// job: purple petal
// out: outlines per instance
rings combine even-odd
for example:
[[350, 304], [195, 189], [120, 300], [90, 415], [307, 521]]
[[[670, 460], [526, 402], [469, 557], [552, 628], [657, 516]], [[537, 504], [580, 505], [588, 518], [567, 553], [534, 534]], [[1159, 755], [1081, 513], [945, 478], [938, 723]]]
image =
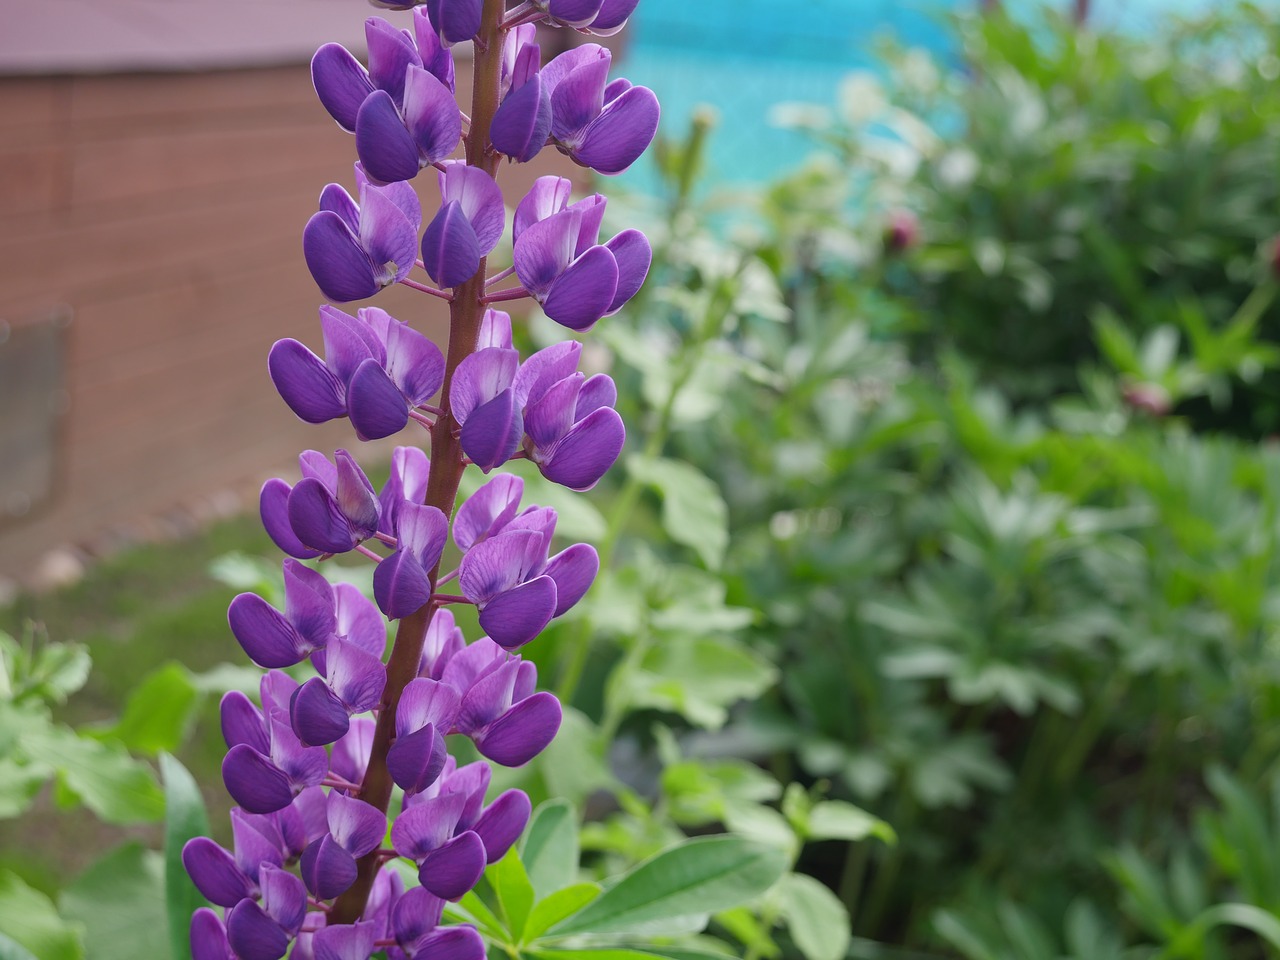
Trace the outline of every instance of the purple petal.
[[349, 727], [349, 713], [342, 701], [321, 678], [315, 677], [302, 684], [294, 694], [290, 711], [292, 727], [301, 742], [309, 746], [325, 745], [334, 742], [346, 733]]
[[289, 935], [253, 900], [245, 900], [232, 909], [227, 918], [227, 931], [228, 941], [239, 960], [278, 960], [285, 955], [289, 945]]
[[[262, 869], [267, 866], [280, 866], [284, 858], [284, 853], [278, 841], [279, 832], [270, 828], [277, 814], [261, 815], [248, 813], [238, 808], [233, 808], [230, 814], [232, 827], [235, 862], [241, 872], [252, 881], [258, 882]], [[273, 833], [277, 839], [272, 839], [267, 833]]]
[[495, 348], [511, 349], [513, 345], [512, 338], [511, 318], [509, 314], [503, 311], [490, 307], [485, 310], [482, 320], [477, 342], [476, 349]]
[[543, 537], [535, 531], [521, 530], [506, 532], [486, 539], [474, 545], [463, 558], [460, 567], [459, 583], [464, 595], [473, 603], [482, 604], [522, 582], [525, 572], [540, 561], [538, 551], [544, 549]]
[[287, 776], [295, 794], [307, 787], [321, 783], [328, 769], [328, 754], [322, 746], [308, 746], [302, 743], [294, 732], [285, 713], [273, 714], [269, 721], [271, 740], [270, 758], [272, 763]]
[[315, 960], [367, 960], [374, 953], [377, 934], [377, 924], [370, 922], [357, 922], [351, 925], [341, 924], [331, 924], [316, 932], [313, 939], [313, 946], [315, 953]]
[[578, 145], [569, 152], [573, 159], [603, 175], [613, 175], [623, 172], [647, 149], [657, 131], [660, 115], [659, 103], [655, 94], [646, 87], [634, 86], [608, 105], [601, 113], [580, 135]]
[[544, 176], [537, 179], [532, 187], [516, 208], [513, 224], [513, 242], [518, 240], [526, 228], [565, 209], [572, 192], [572, 182], [564, 177]]
[[513, 262], [517, 276], [528, 291], [540, 297], [548, 292], [554, 282], [569, 265], [572, 260], [582, 217], [581, 213], [566, 210], [529, 225], [522, 232], [513, 249]]
[[410, 551], [426, 569], [434, 568], [439, 561], [448, 534], [448, 521], [441, 510], [433, 506], [410, 502], [405, 502], [401, 507], [398, 519], [397, 530], [401, 549]]
[[556, 140], [574, 142], [574, 137], [599, 115], [604, 105], [604, 92], [611, 61], [602, 57], [591, 60], [569, 73], [556, 87], [551, 99], [554, 115], [552, 134]]
[[335, 633], [380, 660], [385, 651], [387, 640], [387, 630], [386, 625], [376, 606], [355, 587], [349, 584], [340, 584], [333, 588], [336, 616]]
[[471, 736], [507, 711], [512, 706], [515, 685], [521, 661], [519, 657], [504, 653], [499, 667], [476, 678], [463, 697], [456, 720], [457, 730]]
[[477, 271], [482, 255], [480, 246], [473, 227], [457, 202], [449, 202], [444, 204], [428, 226], [422, 238], [422, 255], [426, 271], [436, 283], [443, 287], [455, 287], [469, 280]]
[[427, 70], [417, 67], [410, 67], [406, 78], [404, 96], [404, 124], [415, 148], [416, 159], [419, 166], [434, 164], [448, 157], [455, 149], [461, 139], [461, 115], [453, 94], [445, 84]]
[[350, 782], [361, 783], [364, 777], [371, 751], [377, 723], [370, 717], [354, 717], [348, 733], [334, 744], [331, 761], [331, 766], [334, 773]]
[[[421, 202], [413, 186], [406, 182], [396, 182], [374, 187], [374, 192], [389, 201], [399, 211], [406, 221], [410, 232], [414, 236], [413, 252], [416, 256], [416, 238], [422, 222], [422, 213]], [[363, 184], [368, 184], [369, 180], [362, 169], [362, 165], [357, 162], [354, 169], [358, 180]]]
[[354, 132], [357, 112], [367, 96], [373, 92], [374, 88], [365, 69], [352, 54], [339, 44], [327, 43], [318, 49], [311, 61], [311, 73], [313, 84], [320, 102], [340, 126], [348, 132]]
[[337, 302], [359, 300], [371, 296], [381, 288], [374, 275], [374, 264], [357, 239], [340, 216], [330, 211], [320, 211], [311, 217], [303, 230], [303, 250], [305, 261], [317, 285], [326, 297]]
[[267, 534], [280, 549], [291, 556], [301, 559], [308, 559], [320, 556], [321, 552], [307, 547], [297, 538], [289, 522], [287, 503], [292, 487], [282, 479], [274, 478], [265, 483], [260, 494], [260, 516]]
[[427, 11], [433, 26], [443, 42], [450, 45], [471, 39], [479, 30], [481, 22], [482, 0], [426, 0]]
[[573, 254], [575, 258], [580, 256], [590, 248], [596, 245], [607, 205], [607, 200], [602, 194], [593, 194], [571, 205], [568, 209], [581, 217], [581, 221]]
[[423, 67], [429, 71], [451, 91], [455, 91], [455, 68], [452, 54], [442, 42], [435, 30], [425, 9], [418, 7], [413, 11], [413, 30]]
[[547, 10], [551, 17], [563, 25], [573, 27], [582, 27], [588, 25], [597, 17], [602, 4], [602, 0], [550, 0]]
[[398, 854], [418, 862], [440, 847], [452, 836], [466, 802], [468, 798], [458, 793], [448, 793], [437, 796], [422, 798], [412, 805], [407, 805], [392, 825], [392, 844]]
[[330, 832], [336, 841], [356, 858], [362, 857], [379, 846], [386, 833], [386, 816], [373, 805], [332, 791], [327, 802], [327, 813]]
[[451, 685], [423, 677], [419, 677], [410, 681], [404, 689], [397, 709], [396, 726], [397, 738], [403, 737], [432, 723], [446, 733], [452, 728], [461, 700], [459, 692]]
[[549, 559], [543, 574], [556, 581], [558, 599], [555, 616], [560, 616], [578, 602], [590, 587], [599, 570], [599, 558], [594, 546], [579, 542]]
[[358, 436], [363, 440], [383, 439], [400, 431], [409, 422], [408, 406], [403, 395], [376, 360], [370, 358], [362, 363], [347, 386], [346, 409]]
[[398, 550], [392, 555], [381, 560], [374, 571], [374, 594], [379, 607], [389, 619], [399, 619], [409, 616], [426, 604], [430, 597], [431, 587], [427, 572], [415, 556], [409, 551]]
[[606, 48], [596, 43], [586, 43], [568, 50], [552, 59], [542, 70], [544, 80], [552, 91], [568, 76], [574, 71], [597, 60], [611, 61], [611, 52]]
[[618, 285], [606, 315], [616, 312], [639, 291], [648, 274], [652, 259], [652, 251], [646, 236], [638, 230], [631, 229], [620, 232], [604, 245], [614, 254], [618, 269]]
[[411, 405], [416, 406], [423, 404], [439, 391], [443, 381], [445, 362], [439, 347], [427, 337], [402, 322], [394, 322], [389, 328], [386, 348], [387, 354], [387, 372]]
[[504, 463], [513, 456], [518, 448], [524, 432], [523, 418], [519, 409], [516, 405], [514, 391], [507, 389], [491, 400], [471, 411], [461, 431], [461, 446], [468, 457], [486, 473]]
[[589, 249], [569, 266], [554, 282], [542, 304], [544, 312], [552, 319], [574, 330], [588, 329], [607, 312], [617, 290], [619, 276], [617, 264], [611, 251], [603, 246], [596, 246]]
[[354, 644], [336, 639], [329, 647], [327, 657], [327, 667], [329, 684], [350, 714], [361, 713], [372, 709], [379, 704], [386, 681], [386, 669], [380, 658], [359, 648]]
[[320, 481], [326, 489], [333, 493], [337, 488], [337, 466], [323, 454], [314, 450], [305, 450], [299, 457], [300, 470], [304, 478], [312, 478]]
[[439, 609], [432, 618], [426, 633], [419, 671], [419, 675], [425, 678], [440, 679], [452, 659], [462, 651], [466, 645], [461, 629], [457, 627], [453, 614], [446, 609]]
[[370, 93], [356, 117], [356, 151], [369, 177], [384, 183], [415, 179], [421, 167], [417, 146], [404, 124], [389, 93], [381, 90]]
[[638, 4], [639, 0], [605, 0], [598, 15], [590, 24], [590, 32], [597, 35], [611, 35], [622, 29]]
[[340, 895], [348, 889], [355, 880], [358, 870], [355, 858], [330, 835], [326, 835], [309, 845], [303, 853], [299, 863], [300, 872], [308, 890], [318, 899], [329, 899]]
[[370, 357], [381, 359], [382, 345], [367, 323], [351, 316], [331, 305], [322, 305], [319, 310], [322, 333], [325, 345], [326, 363], [341, 383], [346, 384], [359, 364]]
[[428, 957], [432, 960], [484, 960], [486, 955], [484, 942], [479, 933], [471, 926], [453, 926], [432, 931], [407, 942], [401, 940], [407, 948], [411, 948], [414, 956]]
[[553, 124], [553, 111], [551, 99], [539, 76], [534, 75], [529, 81], [509, 92], [504, 98], [494, 116], [491, 127], [491, 141], [495, 149], [517, 162], [523, 163], [532, 160], [546, 143]]
[[386, 760], [387, 768], [394, 782], [409, 794], [421, 792], [437, 780], [444, 767], [446, 754], [445, 742], [433, 724], [429, 724], [397, 738], [388, 751]]
[[259, 685], [259, 692], [264, 714], [269, 726], [272, 719], [278, 717], [287, 717], [289, 703], [293, 693], [298, 687], [298, 682], [279, 669], [272, 669], [262, 676]]
[[447, 900], [458, 899], [473, 888], [483, 873], [486, 861], [485, 847], [479, 835], [472, 831], [466, 831], [455, 837], [427, 855], [419, 864], [419, 879], [423, 887], [433, 894]]
[[400, 281], [407, 277], [415, 263], [418, 241], [415, 218], [404, 209], [407, 202], [417, 205], [412, 189], [408, 184], [399, 183], [385, 188], [370, 186], [361, 191], [360, 243], [367, 252], [374, 272], [374, 280], [381, 286]]
[[344, 416], [346, 411], [343, 400], [344, 386], [322, 360], [300, 342], [290, 339], [281, 339], [274, 344], [268, 356], [269, 373], [278, 392], [293, 412], [306, 423], [321, 423]]
[[549, 577], [542, 576], [531, 580], [501, 594], [488, 602], [479, 614], [479, 625], [495, 642], [507, 649], [514, 649], [535, 638], [545, 627], [554, 615], [557, 603], [555, 582]]
[[353, 236], [358, 233], [359, 225], [359, 208], [348, 192], [338, 184], [330, 183], [323, 188], [320, 195], [318, 207], [319, 211], [327, 211], [337, 214], [341, 221], [351, 232]]
[[337, 466], [337, 479], [336, 500], [342, 512], [349, 520], [353, 534], [360, 539], [366, 539], [375, 533], [378, 525], [380, 506], [371, 483], [347, 450], [339, 449], [335, 455]]
[[534, 456], [541, 462], [539, 454], [545, 451], [549, 452], [559, 440], [566, 436], [574, 424], [577, 402], [585, 377], [579, 372], [558, 381], [550, 383], [541, 394], [526, 410], [525, 429], [535, 449]]
[[625, 443], [625, 427], [621, 418], [611, 407], [604, 407], [594, 411], [572, 428], [568, 435], [558, 443], [552, 456], [539, 463], [539, 468], [546, 478], [573, 490], [582, 491], [590, 489], [615, 463]]
[[261, 869], [260, 884], [262, 891], [262, 905], [265, 912], [291, 936], [297, 936], [306, 913], [307, 899], [304, 884], [292, 874], [276, 866], [266, 865]]
[[574, 340], [567, 340], [552, 345], [536, 352], [522, 365], [514, 383], [518, 403], [523, 408], [532, 402], [536, 403], [553, 384], [570, 377], [576, 372], [583, 344]]
[[496, 720], [471, 736], [478, 750], [486, 757], [505, 766], [516, 767], [528, 762], [552, 742], [561, 724], [562, 712], [559, 702], [552, 694], [542, 691], [518, 702]]
[[424, 499], [428, 481], [430, 464], [425, 452], [415, 447], [398, 447], [393, 450], [390, 476], [379, 497], [381, 510], [380, 532], [395, 537], [395, 520], [401, 502], [405, 500], [420, 502]]
[[[394, 906], [391, 917], [391, 929], [396, 940], [403, 944], [408, 944], [433, 931], [440, 923], [443, 915], [444, 901], [421, 887], [416, 887], [407, 891]], [[434, 960], [435, 954], [426, 954]]]
[[190, 947], [193, 960], [237, 960], [231, 950], [222, 922], [214, 911], [206, 907], [201, 907], [194, 912], [190, 926]]
[[509, 789], [497, 797], [485, 810], [474, 827], [475, 832], [480, 836], [485, 848], [488, 863], [494, 863], [501, 859], [522, 834], [530, 819], [532, 808], [529, 798], [522, 790]]
[[591, 413], [603, 407], [615, 407], [617, 399], [617, 391], [616, 386], [612, 378], [605, 374], [597, 374], [587, 378], [579, 395], [575, 415], [578, 420], [582, 420]]
[[352, 549], [357, 540], [352, 531], [352, 526], [339, 508], [336, 498], [316, 479], [304, 478], [292, 488], [287, 501], [289, 522], [299, 540], [306, 545], [326, 553], [341, 553]]
[[519, 507], [524, 485], [521, 478], [512, 474], [499, 474], [481, 486], [460, 506], [454, 519], [453, 536], [458, 547], [465, 553], [476, 543], [497, 532], [513, 519]]
[[457, 367], [450, 388], [450, 401], [451, 411], [457, 422], [464, 425], [474, 409], [496, 397], [513, 384], [519, 365], [519, 354], [517, 350], [492, 347], [480, 349], [464, 358]]
[[336, 626], [333, 589], [323, 575], [293, 559], [286, 559], [282, 569], [286, 601], [284, 614], [296, 630], [306, 649], [322, 648], [334, 634]]
[[421, 61], [412, 38], [406, 31], [401, 30], [382, 18], [371, 17], [365, 20], [365, 29], [369, 67], [369, 77], [374, 86], [387, 92], [396, 104], [401, 104], [404, 94], [406, 69], [412, 66], [421, 66]]
[[[470, 691], [480, 678], [498, 670], [508, 661], [520, 657], [509, 653], [487, 638], [481, 638], [458, 652], [447, 664], [441, 677], [443, 682], [465, 692], [464, 700], [471, 695]], [[465, 730], [459, 717], [459, 728]], [[496, 714], [486, 716], [485, 722]]]
[[288, 806], [293, 798], [293, 791], [288, 777], [265, 756], [246, 744], [240, 743], [231, 747], [222, 763], [222, 773], [225, 786], [232, 797], [241, 807], [252, 813], [270, 813]]
[[282, 614], [269, 605], [265, 600], [255, 594], [243, 593], [233, 599], [228, 610], [228, 622], [235, 637], [250, 658], [261, 667], [280, 668], [294, 665], [304, 659], [311, 648]]
[[229, 853], [209, 838], [196, 837], [185, 844], [182, 850], [183, 864], [193, 883], [205, 898], [218, 906], [233, 907], [244, 898], [254, 896], [254, 888], [249, 878], [238, 867]]
[[243, 692], [237, 691], [230, 691], [223, 696], [220, 705], [221, 730], [228, 748], [240, 744], [246, 744], [262, 753], [266, 753], [269, 748], [269, 742], [262, 714]]
[[482, 254], [487, 254], [494, 248], [504, 232], [505, 224], [505, 211], [502, 192], [492, 177], [482, 169], [468, 165], [461, 161], [449, 161], [444, 164], [444, 170], [437, 176], [444, 203], [456, 202], [472, 225]]

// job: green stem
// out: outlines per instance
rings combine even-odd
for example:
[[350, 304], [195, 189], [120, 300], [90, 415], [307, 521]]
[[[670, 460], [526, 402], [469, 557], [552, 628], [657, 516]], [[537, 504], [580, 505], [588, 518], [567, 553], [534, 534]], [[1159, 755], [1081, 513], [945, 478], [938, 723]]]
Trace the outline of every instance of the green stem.
[[[450, 334], [440, 404], [442, 410], [431, 432], [431, 468], [425, 502], [451, 517], [464, 466], [460, 442], [454, 434], [456, 423], [450, 412], [449, 396], [452, 378], [460, 362], [475, 350], [482, 318], [486, 262], [483, 258], [474, 277], [456, 289], [450, 307]], [[387, 666], [387, 681], [379, 708], [371, 755], [358, 797], [385, 814], [389, 806], [393, 785], [385, 760], [394, 737], [396, 712], [404, 687], [417, 675], [426, 632], [439, 604], [431, 600], [418, 611], [400, 620]], [[466, 162], [495, 175], [499, 157], [489, 146], [489, 129], [498, 104], [502, 43], [501, 21], [506, 0], [484, 0], [483, 18], [475, 53], [471, 124], [466, 149]], [[329, 923], [354, 923], [363, 912], [382, 861], [375, 850], [359, 860], [356, 882], [336, 900], [329, 916]], [[431, 594], [435, 594], [439, 573], [439, 563], [430, 572]]]

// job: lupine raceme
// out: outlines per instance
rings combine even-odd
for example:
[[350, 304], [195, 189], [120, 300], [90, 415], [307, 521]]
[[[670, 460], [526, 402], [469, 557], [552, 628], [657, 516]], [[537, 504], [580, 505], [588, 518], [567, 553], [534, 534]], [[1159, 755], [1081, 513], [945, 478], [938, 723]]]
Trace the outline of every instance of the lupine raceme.
[[[641, 232], [627, 229], [600, 243], [604, 196], [572, 199], [569, 180], [543, 176], [524, 197], [505, 198], [497, 182], [503, 163], [525, 163], [550, 146], [599, 174], [621, 173], [648, 147], [660, 111], [653, 92], [610, 75], [609, 50], [587, 42], [543, 63], [537, 39], [538, 24], [609, 36], [622, 28], [639, 0], [375, 0], [374, 6], [408, 13], [404, 24], [367, 19], [368, 64], [334, 43], [319, 48], [311, 65], [320, 104], [355, 141], [355, 192], [329, 183], [303, 233], [303, 255], [321, 293], [319, 352], [295, 340], [280, 340], [270, 351], [267, 370], [286, 405], [307, 423], [346, 418], [362, 442], [425, 428], [428, 448], [397, 446], [387, 483], [377, 491], [349, 450], [301, 453], [299, 482], [268, 481], [259, 498], [263, 525], [285, 555], [283, 611], [249, 592], [232, 600], [229, 626], [248, 656], [265, 670], [257, 703], [238, 691], [222, 699], [223, 779], [234, 802], [232, 851], [202, 837], [187, 843], [182, 858], [196, 886], [220, 911], [202, 907], [191, 919], [191, 949], [196, 960], [364, 960], [369, 957], [483, 960], [485, 944], [471, 926], [442, 924], [444, 904], [465, 895], [519, 838], [531, 814], [528, 796], [511, 789], [486, 802], [492, 763], [522, 766], [553, 741], [562, 711], [554, 695], [537, 691], [537, 669], [516, 652], [583, 597], [599, 570], [595, 548], [581, 543], [553, 553], [556, 511], [524, 502], [523, 481], [500, 468], [512, 458], [528, 458], [547, 479], [578, 491], [594, 486], [619, 456], [626, 437], [611, 378], [579, 371], [580, 343], [569, 339], [523, 358], [513, 344], [512, 319], [493, 304], [530, 297], [554, 321], [580, 332], [620, 309], [640, 288], [650, 267], [650, 244]], [[450, 302], [450, 331], [443, 349], [402, 320], [369, 305], [349, 314], [335, 305], [364, 299], [397, 282]], [[331, 584], [314, 564], [351, 551], [374, 563], [373, 601], [348, 584]], [[468, 113], [455, 102], [453, 44], [472, 40], [473, 96]], [[428, 219], [409, 181], [429, 167], [440, 202]], [[484, 636], [467, 641], [448, 607], [474, 604]], [[484, 760], [460, 766], [446, 748], [450, 733], [468, 737]], [[488, 477], [454, 513], [462, 473], [471, 466]], [[486, 258], [509, 235], [513, 268], [488, 274]], [[386, 865], [396, 858], [414, 866], [420, 887]], [[455, 571], [440, 569], [449, 539], [462, 557]], [[389, 653], [386, 620], [397, 622]]]

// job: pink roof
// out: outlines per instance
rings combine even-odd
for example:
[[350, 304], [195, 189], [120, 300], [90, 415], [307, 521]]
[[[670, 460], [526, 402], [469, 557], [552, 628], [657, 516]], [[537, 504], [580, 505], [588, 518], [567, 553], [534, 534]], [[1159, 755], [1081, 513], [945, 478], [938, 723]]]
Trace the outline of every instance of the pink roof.
[[[333, 39], [363, 54], [363, 17], [381, 12], [360, 0], [0, 0], [0, 74], [115, 72], [142, 70], [196, 70], [305, 62], [320, 44]], [[394, 18], [408, 20], [405, 14], [390, 14]]]

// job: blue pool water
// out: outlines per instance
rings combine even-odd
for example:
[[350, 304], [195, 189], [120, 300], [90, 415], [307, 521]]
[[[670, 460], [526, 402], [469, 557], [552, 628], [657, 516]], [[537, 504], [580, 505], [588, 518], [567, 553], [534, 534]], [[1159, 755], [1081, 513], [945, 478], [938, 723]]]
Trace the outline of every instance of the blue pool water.
[[[970, 7], [978, 0], [653, 0], [642, 0], [631, 22], [621, 72], [636, 83], [652, 87], [663, 105], [663, 129], [671, 136], [683, 135], [695, 108], [711, 105], [720, 119], [709, 149], [707, 172], [717, 184], [762, 183], [795, 165], [810, 151], [811, 141], [802, 133], [779, 129], [770, 123], [770, 113], [780, 102], [800, 102], [833, 105], [840, 80], [852, 70], [876, 68], [871, 53], [877, 33], [890, 32], [905, 45], [926, 48], [945, 58], [955, 47], [944, 21], [948, 13]], [[1156, 19], [1174, 13], [1188, 14], [1211, 8], [1217, 0], [1093, 0], [1092, 19], [1098, 26], [1139, 32]], [[632, 189], [651, 191], [656, 177], [646, 157], [621, 178]], [[1003, 0], [1009, 10], [1030, 10], [1046, 0]]]

